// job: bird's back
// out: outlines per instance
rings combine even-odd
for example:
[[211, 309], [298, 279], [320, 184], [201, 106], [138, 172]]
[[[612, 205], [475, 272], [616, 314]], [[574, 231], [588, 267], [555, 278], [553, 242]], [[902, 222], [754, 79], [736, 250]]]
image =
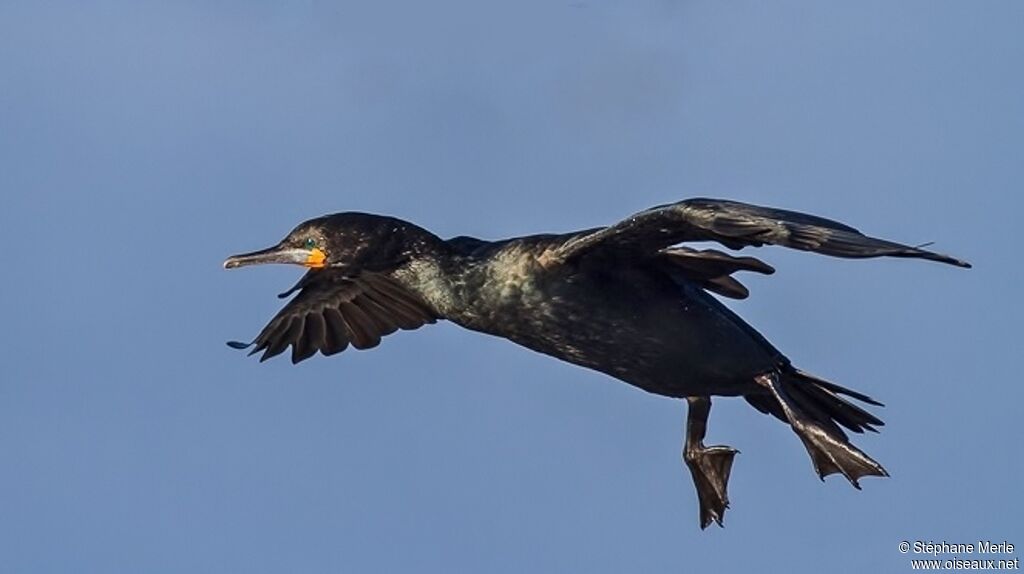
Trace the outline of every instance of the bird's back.
[[722, 395], [742, 392], [731, 385], [747, 385], [752, 374], [768, 369], [784, 358], [754, 330], [697, 285], [668, 271], [660, 260], [614, 257], [589, 257], [568, 264], [550, 260], [547, 254], [577, 234], [534, 236], [493, 243], [466, 237], [451, 240], [460, 260], [455, 285], [460, 303], [448, 318], [468, 328], [506, 338], [534, 350], [605, 373], [655, 393], [681, 397], [694, 392], [695, 385], [717, 384]]

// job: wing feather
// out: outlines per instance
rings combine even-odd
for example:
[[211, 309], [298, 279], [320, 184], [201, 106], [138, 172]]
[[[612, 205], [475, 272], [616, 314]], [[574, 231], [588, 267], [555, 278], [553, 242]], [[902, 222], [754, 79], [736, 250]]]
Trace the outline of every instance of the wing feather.
[[263, 346], [266, 350], [260, 358], [261, 363], [275, 356], [280, 354], [286, 350], [291, 340], [300, 334], [303, 322], [302, 318], [298, 316], [292, 317], [290, 316], [285, 318], [280, 329], [274, 329], [272, 333], [262, 341], [257, 343], [257, 349]]
[[343, 351], [347, 348], [350, 342], [344, 320], [339, 310], [332, 307], [328, 307], [323, 310], [323, 315], [325, 322], [325, 345], [321, 348], [321, 352], [326, 356], [332, 355]]
[[798, 212], [752, 205], [733, 201], [698, 198], [648, 209], [612, 226], [577, 235], [556, 250], [555, 255], [564, 261], [607, 250], [652, 256], [660, 250], [678, 243], [697, 241], [714, 241], [733, 249], [771, 244], [838, 257], [854, 258], [889, 257], [920, 258], [962, 267], [970, 267], [969, 263], [944, 254], [864, 235], [853, 227], [828, 219]]
[[343, 317], [349, 329], [353, 346], [358, 349], [366, 349], [374, 347], [380, 343], [380, 335], [375, 333], [375, 328], [371, 320], [355, 305], [350, 302], [342, 302], [340, 309]]
[[308, 327], [310, 322], [309, 317], [313, 314], [307, 314], [302, 317], [300, 324], [301, 326], [297, 335], [292, 342], [292, 349], [291, 360], [293, 364], [297, 363], [310, 357], [316, 353], [318, 349], [314, 342], [310, 336], [311, 331]]
[[298, 294], [264, 327], [256, 338], [249, 344], [229, 342], [233, 348], [252, 348], [250, 355], [262, 351], [261, 362], [285, 352], [288, 346], [292, 347], [291, 360], [296, 363], [312, 356], [318, 351], [327, 356], [344, 351], [349, 345], [358, 349], [368, 349], [378, 345], [382, 337], [401, 329], [410, 330], [436, 321], [437, 316], [420, 297], [383, 273], [363, 272], [354, 276], [347, 276], [337, 270], [311, 270], [297, 285]]

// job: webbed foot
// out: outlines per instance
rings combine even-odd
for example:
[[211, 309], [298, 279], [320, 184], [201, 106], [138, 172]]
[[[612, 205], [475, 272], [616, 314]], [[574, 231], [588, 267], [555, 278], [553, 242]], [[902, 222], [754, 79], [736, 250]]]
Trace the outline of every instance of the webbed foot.
[[724, 514], [729, 505], [727, 490], [727, 485], [734, 457], [739, 451], [730, 447], [719, 445], [707, 447], [698, 444], [695, 448], [685, 448], [684, 453], [684, 460], [691, 472], [698, 495], [700, 514], [700, 525], [703, 530], [714, 521], [721, 527], [723, 524]]

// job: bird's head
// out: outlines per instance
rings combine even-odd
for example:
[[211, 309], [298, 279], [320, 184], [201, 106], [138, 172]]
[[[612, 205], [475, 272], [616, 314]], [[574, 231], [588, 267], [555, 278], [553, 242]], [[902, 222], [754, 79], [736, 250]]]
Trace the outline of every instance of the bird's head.
[[433, 244], [437, 238], [419, 227], [395, 218], [355, 212], [346, 212], [319, 217], [301, 223], [276, 245], [259, 251], [232, 256], [225, 260], [224, 267], [228, 269], [251, 265], [276, 263], [300, 265], [312, 269], [334, 268], [379, 270], [397, 267], [427, 245]]

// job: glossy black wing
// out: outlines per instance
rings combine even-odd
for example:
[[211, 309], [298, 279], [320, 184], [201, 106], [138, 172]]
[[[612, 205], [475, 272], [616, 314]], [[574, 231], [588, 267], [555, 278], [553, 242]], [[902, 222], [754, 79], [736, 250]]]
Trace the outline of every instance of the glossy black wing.
[[228, 342], [233, 348], [242, 349], [253, 347], [249, 355], [262, 351], [261, 362], [282, 353], [290, 345], [292, 362], [296, 363], [312, 356], [318, 351], [325, 355], [332, 355], [343, 351], [350, 345], [357, 349], [368, 349], [378, 345], [382, 337], [401, 329], [410, 330], [436, 321], [437, 317], [420, 298], [384, 274], [365, 272], [353, 277], [331, 269], [309, 271], [296, 288], [300, 291], [264, 328], [251, 343]]
[[745, 299], [749, 294], [748, 289], [731, 275], [739, 271], [751, 271], [767, 275], [773, 274], [775, 270], [769, 265], [753, 257], [734, 257], [713, 249], [697, 250], [684, 247], [662, 249], [656, 258], [661, 268], [673, 278], [680, 278], [696, 283], [702, 288], [733, 299]]
[[554, 253], [560, 260], [567, 261], [597, 250], [619, 250], [652, 256], [661, 249], [678, 243], [696, 241], [714, 241], [733, 249], [771, 244], [845, 258], [898, 257], [926, 259], [963, 267], [971, 267], [967, 262], [942, 254], [864, 235], [856, 229], [841, 223], [812, 215], [724, 200], [697, 198], [648, 209], [614, 225], [571, 239]]

